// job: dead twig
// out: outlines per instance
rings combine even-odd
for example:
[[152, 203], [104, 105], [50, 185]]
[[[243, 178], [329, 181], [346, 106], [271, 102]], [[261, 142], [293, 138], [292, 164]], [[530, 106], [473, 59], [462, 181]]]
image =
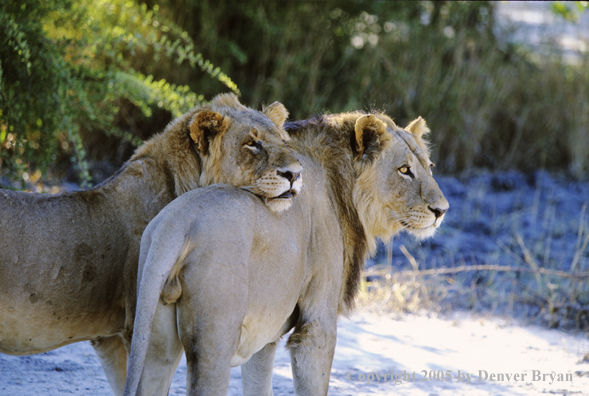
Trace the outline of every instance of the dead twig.
[[496, 265], [484, 264], [486, 265], [463, 265], [451, 268], [442, 268], [426, 270], [408, 270], [395, 272], [391, 273], [389, 269], [385, 269], [372, 271], [370, 270], [364, 271], [363, 276], [380, 276], [388, 274], [400, 276], [432, 276], [448, 274], [452, 274], [469, 271], [488, 271], [511, 272], [535, 273], [539, 274], [579, 280], [589, 278], [589, 271], [573, 273], [569, 272], [542, 268], [531, 268]]

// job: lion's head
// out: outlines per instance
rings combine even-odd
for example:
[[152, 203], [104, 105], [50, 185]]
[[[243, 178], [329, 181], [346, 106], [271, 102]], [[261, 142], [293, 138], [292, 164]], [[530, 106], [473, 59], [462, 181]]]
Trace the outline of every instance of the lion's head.
[[[176, 197], [195, 188], [217, 183], [223, 183], [249, 190], [262, 198], [272, 211], [278, 212], [289, 208], [294, 197], [299, 193], [302, 185], [302, 168], [293, 150], [284, 144], [291, 138], [282, 128], [289, 113], [281, 103], [276, 102], [264, 108], [261, 112], [253, 110], [242, 105], [234, 94], [222, 94], [214, 98], [211, 103], [195, 109], [173, 122], [162, 135], [166, 139], [160, 139], [167, 148], [169, 155], [168, 165], [174, 177], [175, 192]], [[147, 143], [139, 149], [132, 160], [140, 157], [151, 150], [157, 139], [151, 144]]]
[[[421, 117], [412, 122], [404, 129], [397, 127], [391, 119], [384, 115], [371, 114], [362, 116], [356, 121], [355, 130], [356, 159], [355, 164], [356, 171], [359, 176], [354, 191], [354, 197], [363, 223], [369, 233], [385, 240], [403, 229], [419, 239], [424, 239], [433, 235], [443, 220], [449, 204], [432, 176], [433, 163], [429, 160], [429, 150], [422, 136], [430, 131]], [[373, 251], [376, 246], [371, 246], [369, 250]]]

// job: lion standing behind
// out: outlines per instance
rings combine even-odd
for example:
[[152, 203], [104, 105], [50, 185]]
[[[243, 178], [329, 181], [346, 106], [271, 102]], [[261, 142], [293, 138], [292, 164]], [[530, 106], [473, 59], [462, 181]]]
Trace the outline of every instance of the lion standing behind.
[[222, 182], [254, 191], [265, 199], [269, 208], [278, 211], [288, 208], [301, 183], [301, 167], [293, 152], [283, 144], [289, 137], [282, 127], [287, 115], [286, 109], [278, 101], [259, 112], [243, 106], [232, 93], [218, 96], [210, 104], [194, 109], [171, 123], [164, 131], [141, 146], [127, 163], [112, 177], [91, 190], [54, 195], [17, 192], [0, 190], [0, 352], [17, 355], [41, 353], [74, 342], [91, 340], [115, 394], [122, 394], [126, 370], [126, 350], [124, 344], [130, 345], [132, 322], [135, 308], [137, 268], [140, 238], [146, 225], [166, 204], [187, 191], [213, 183]]

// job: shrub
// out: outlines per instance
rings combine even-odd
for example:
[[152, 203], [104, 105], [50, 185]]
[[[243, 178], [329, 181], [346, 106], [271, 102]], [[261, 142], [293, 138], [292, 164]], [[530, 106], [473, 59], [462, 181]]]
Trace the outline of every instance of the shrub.
[[185, 32], [159, 15], [157, 6], [150, 10], [145, 6], [126, 0], [83, 0], [74, 2], [67, 0], [27, 0], [19, 2], [4, 2], [0, 7], [0, 23], [6, 33], [0, 36], [0, 167], [4, 175], [26, 181], [34, 174], [47, 171], [49, 164], [57, 160], [59, 155], [69, 156], [82, 183], [87, 185], [90, 181], [82, 134], [105, 133], [136, 145], [141, 141], [130, 133], [116, 127], [113, 121], [125, 99], [139, 108], [145, 117], [151, 116], [154, 109], [163, 108], [176, 117], [205, 99], [193, 92], [187, 86], [171, 84], [164, 79], [145, 74], [142, 70], [143, 63], [185, 64], [199, 69], [239, 94], [237, 87], [226, 75], [195, 51], [195, 45]]

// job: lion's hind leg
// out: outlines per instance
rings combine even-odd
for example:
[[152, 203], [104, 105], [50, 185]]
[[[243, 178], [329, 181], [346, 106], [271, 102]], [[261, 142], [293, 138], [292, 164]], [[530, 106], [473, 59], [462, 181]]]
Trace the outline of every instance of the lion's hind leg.
[[183, 275], [182, 296], [177, 303], [178, 327], [180, 338], [186, 354], [187, 364], [187, 395], [213, 395], [226, 396], [229, 385], [231, 361], [237, 350], [240, 340], [243, 321], [247, 306], [247, 270], [244, 264], [248, 255], [241, 260], [237, 259], [238, 255], [232, 255], [231, 260], [225, 256], [225, 251], [231, 251], [233, 247], [227, 247], [222, 251], [216, 250], [217, 255], [202, 254], [201, 260], [188, 258]]
[[177, 367], [182, 356], [183, 349], [178, 334], [176, 323], [176, 304], [164, 304], [160, 298], [155, 314], [146, 358], [139, 385], [138, 395], [153, 396], [164, 396], [168, 395], [170, 385]]
[[[144, 389], [141, 384], [142, 374], [146, 361], [149, 352], [153, 347], [150, 339], [155, 321], [158, 306], [160, 299], [161, 292], [171, 272], [177, 271], [177, 267], [182, 266], [186, 248], [191, 244], [183, 238], [186, 233], [184, 228], [180, 227], [173, 232], [170, 226], [171, 219], [158, 221], [158, 216], [148, 226], [142, 237], [138, 277], [138, 294], [133, 325], [133, 336], [128, 364], [124, 395], [129, 396], [137, 394], [138, 389]], [[163, 385], [157, 385], [158, 389], [162, 386], [166, 386], [165, 381]], [[151, 377], [149, 382], [154, 382]], [[184, 224], [185, 228], [190, 225]]]

